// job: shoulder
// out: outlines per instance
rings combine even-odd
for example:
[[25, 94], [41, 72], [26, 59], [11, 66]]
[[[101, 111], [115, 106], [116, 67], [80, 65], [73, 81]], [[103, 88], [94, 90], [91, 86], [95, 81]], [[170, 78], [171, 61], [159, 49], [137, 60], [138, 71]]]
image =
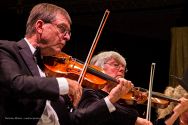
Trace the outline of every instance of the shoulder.
[[98, 92], [98, 90], [85, 88], [84, 87], [83, 92], [80, 102], [78, 106], [80, 108], [90, 107], [91, 105], [94, 106], [101, 105], [105, 105], [106, 108], [106, 104], [103, 98], [103, 97], [100, 96]]
[[96, 90], [88, 88], [83, 88], [83, 95], [87, 96], [86, 95], [88, 96], [91, 95], [95, 95], [96, 94]]
[[6, 54], [7, 55], [8, 54], [9, 56], [10, 52], [12, 54], [16, 51], [18, 50], [17, 43], [16, 41], [0, 40], [0, 52]]
[[4, 40], [0, 40], [0, 49], [5, 49], [6, 50], [15, 48], [17, 46], [16, 43], [18, 42], [14, 41]]
[[0, 40], [0, 45], [15, 45], [16, 43], [16, 41], [4, 40]]
[[101, 96], [99, 91], [94, 89], [86, 88], [84, 88], [83, 91], [82, 100], [96, 100], [94, 101], [102, 99], [104, 97]]
[[96, 95], [100, 97], [100, 96], [105, 97], [108, 95], [107, 93], [99, 89], [98, 89], [84, 88], [83, 90], [83, 94], [86, 95]]

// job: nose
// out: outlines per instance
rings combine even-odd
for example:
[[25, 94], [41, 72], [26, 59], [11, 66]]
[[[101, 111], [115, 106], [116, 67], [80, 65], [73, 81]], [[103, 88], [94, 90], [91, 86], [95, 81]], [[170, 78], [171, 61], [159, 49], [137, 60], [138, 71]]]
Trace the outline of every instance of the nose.
[[125, 72], [125, 67], [123, 66], [119, 66], [119, 72], [120, 72], [124, 74]]
[[63, 38], [67, 41], [69, 41], [71, 37], [72, 36], [68, 33], [64, 33], [66, 34], [63, 34]]

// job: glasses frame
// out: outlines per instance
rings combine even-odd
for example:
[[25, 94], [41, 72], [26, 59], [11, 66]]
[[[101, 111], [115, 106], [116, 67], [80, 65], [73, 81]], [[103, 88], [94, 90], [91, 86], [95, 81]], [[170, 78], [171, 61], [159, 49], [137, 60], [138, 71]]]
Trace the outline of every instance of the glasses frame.
[[49, 23], [57, 27], [59, 32], [63, 34], [65, 36], [67, 33], [70, 37], [71, 35], [71, 30], [67, 28], [66, 27], [64, 24], [61, 24]]
[[[120, 68], [121, 66], [122, 68], [121, 64], [117, 63], [105, 63], [103, 64], [107, 64], [117, 69], [118, 71]], [[125, 73], [129, 72], [128, 71], [127, 67], [126, 69], [125, 67]]]

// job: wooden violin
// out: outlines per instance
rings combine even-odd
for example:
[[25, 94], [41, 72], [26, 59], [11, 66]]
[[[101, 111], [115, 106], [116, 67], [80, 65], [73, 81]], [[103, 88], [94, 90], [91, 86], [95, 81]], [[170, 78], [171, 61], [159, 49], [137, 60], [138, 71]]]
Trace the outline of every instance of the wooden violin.
[[[132, 90], [128, 93], [122, 97], [123, 101], [127, 104], [131, 105], [136, 104], [142, 104], [147, 105], [147, 103], [146, 103], [148, 99], [148, 90], [140, 87], [134, 87], [133, 90]], [[165, 95], [161, 93], [152, 91], [151, 104], [152, 107], [161, 108], [166, 108], [170, 103], [171, 102], [175, 102], [179, 103], [180, 101], [177, 99], [175, 99], [171, 97]]]
[[[64, 53], [61, 53], [55, 56], [48, 56], [44, 57], [45, 72], [47, 76], [65, 77], [75, 80], [79, 80], [78, 79], [81, 73], [83, 67], [83, 63], [80, 61], [76, 59], [74, 59], [70, 56]], [[88, 66], [86, 74], [85, 74], [82, 86], [86, 87], [90, 87], [95, 89], [99, 89], [103, 88], [107, 81], [110, 77], [103, 73], [103, 70], [98, 67], [94, 66]]]

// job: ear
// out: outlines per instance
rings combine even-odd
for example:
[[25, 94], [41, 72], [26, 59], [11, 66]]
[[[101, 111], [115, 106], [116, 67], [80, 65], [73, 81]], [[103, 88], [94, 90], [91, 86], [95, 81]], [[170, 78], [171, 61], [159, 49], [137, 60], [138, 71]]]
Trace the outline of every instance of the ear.
[[43, 28], [44, 22], [41, 20], [37, 20], [37, 22], [35, 24], [36, 31], [39, 33], [42, 33], [43, 29], [42, 26]]

